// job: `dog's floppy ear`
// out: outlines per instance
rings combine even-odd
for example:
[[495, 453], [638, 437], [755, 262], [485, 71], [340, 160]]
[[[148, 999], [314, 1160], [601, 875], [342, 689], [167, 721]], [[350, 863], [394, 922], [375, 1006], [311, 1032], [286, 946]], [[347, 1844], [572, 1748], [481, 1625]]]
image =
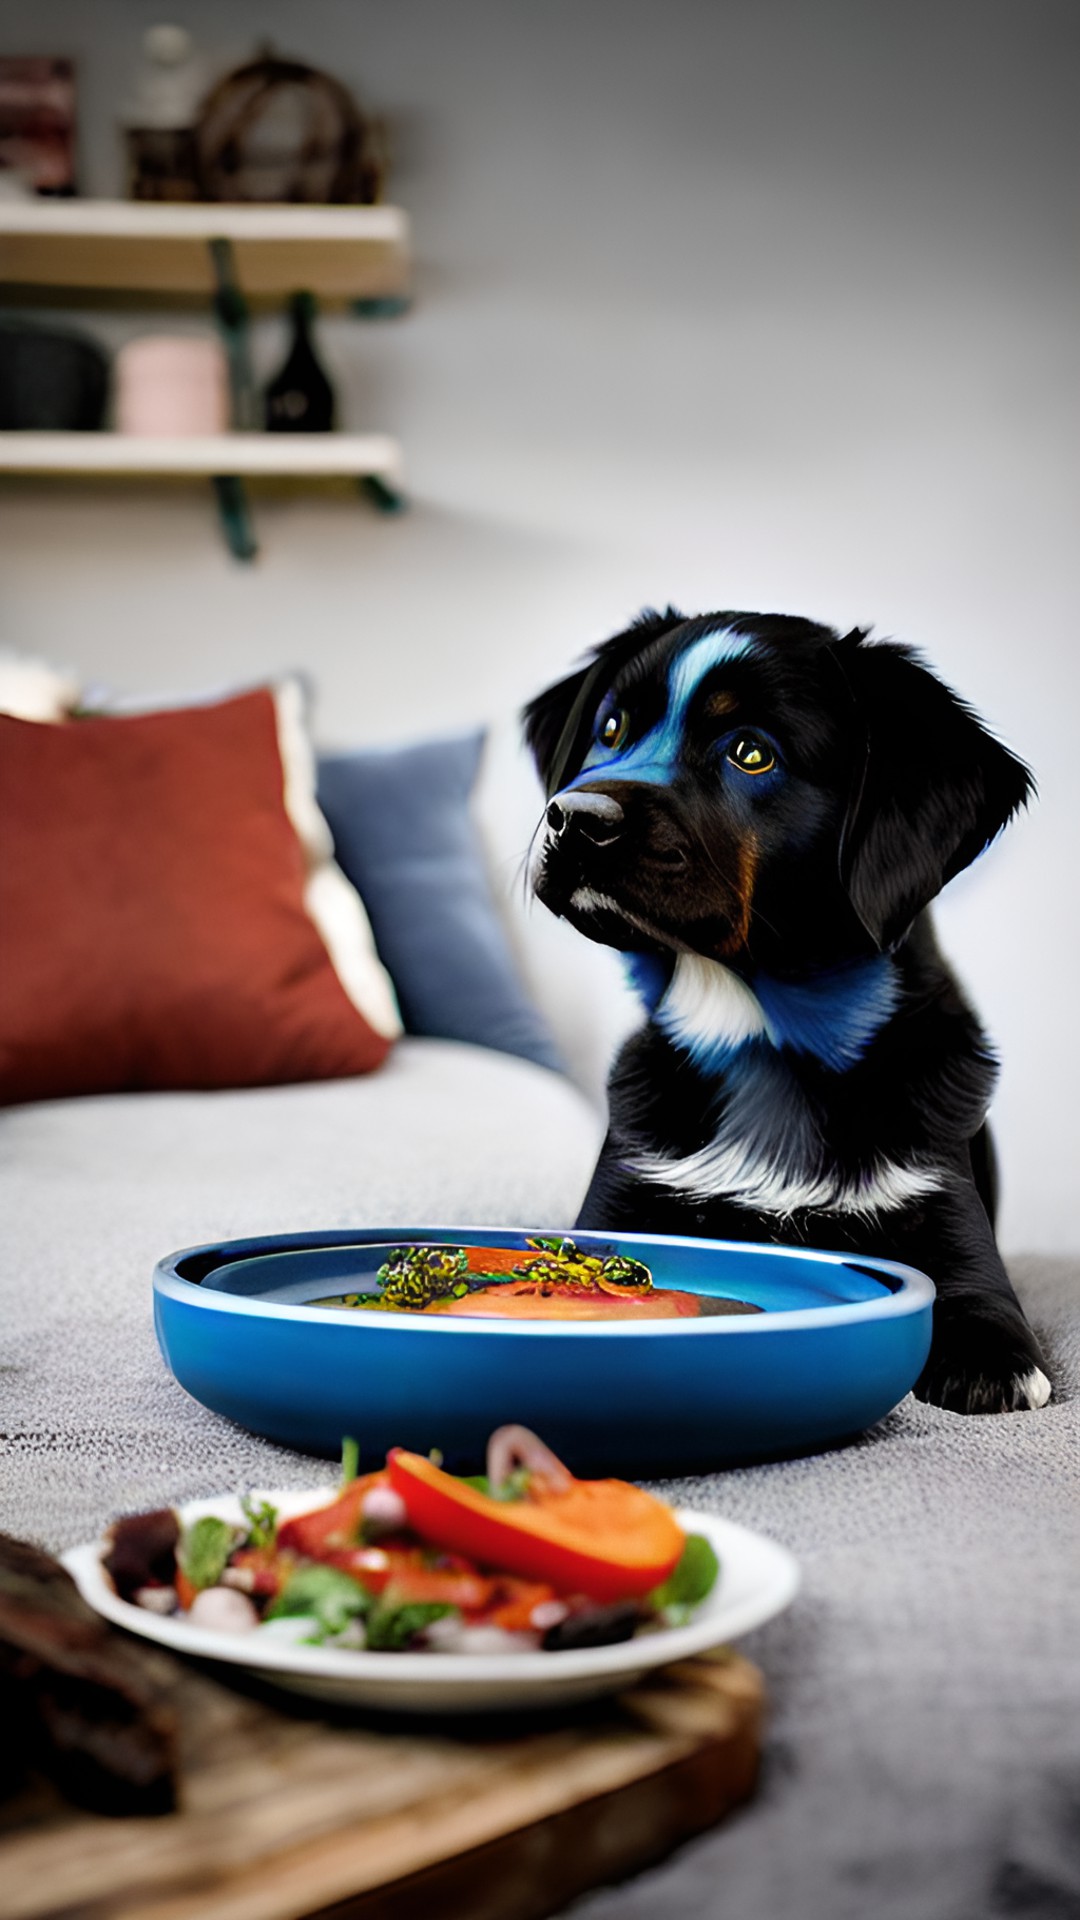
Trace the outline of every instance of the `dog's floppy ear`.
[[527, 704], [522, 713], [525, 737], [548, 795], [554, 794], [562, 783], [562, 768], [569, 764], [573, 745], [583, 726], [585, 704], [589, 694], [590, 682], [599, 679], [598, 669], [603, 663], [598, 655], [584, 668], [546, 689]]
[[857, 776], [840, 849], [840, 874], [856, 912], [879, 948], [888, 949], [903, 936], [915, 916], [953, 876], [972, 863], [1034, 792], [1034, 782], [1026, 767], [987, 732], [974, 713], [904, 647], [890, 644], [864, 645], [859, 634], [836, 649], [864, 730], [864, 758]]
[[522, 715], [526, 740], [549, 796], [557, 792], [578, 767], [587, 750], [588, 730], [600, 700], [621, 666], [644, 647], [682, 622], [683, 616], [670, 606], [664, 614], [647, 609], [631, 626], [600, 645], [583, 668], [539, 694], [525, 706]]

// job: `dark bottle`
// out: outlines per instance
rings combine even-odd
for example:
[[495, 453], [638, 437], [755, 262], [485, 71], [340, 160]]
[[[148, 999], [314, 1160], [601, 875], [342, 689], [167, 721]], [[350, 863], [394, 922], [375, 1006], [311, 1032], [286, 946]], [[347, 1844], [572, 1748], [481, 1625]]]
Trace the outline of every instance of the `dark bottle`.
[[293, 295], [290, 305], [293, 327], [292, 343], [284, 364], [265, 391], [265, 427], [271, 432], [325, 432], [333, 429], [335, 404], [333, 389], [315, 351], [311, 330], [316, 310], [315, 299], [307, 291]]

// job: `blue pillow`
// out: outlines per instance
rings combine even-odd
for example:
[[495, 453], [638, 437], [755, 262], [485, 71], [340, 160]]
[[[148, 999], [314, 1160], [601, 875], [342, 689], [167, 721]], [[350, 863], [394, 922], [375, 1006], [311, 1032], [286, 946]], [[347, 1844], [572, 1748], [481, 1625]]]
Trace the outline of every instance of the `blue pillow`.
[[522, 983], [488, 882], [482, 846], [468, 810], [484, 742], [482, 733], [393, 749], [371, 749], [319, 757], [317, 798], [332, 830], [338, 863], [361, 896], [370, 919], [379, 953], [393, 980], [407, 1032], [460, 1040], [519, 1055], [558, 1072], [563, 1070], [548, 1022], [529, 998]]

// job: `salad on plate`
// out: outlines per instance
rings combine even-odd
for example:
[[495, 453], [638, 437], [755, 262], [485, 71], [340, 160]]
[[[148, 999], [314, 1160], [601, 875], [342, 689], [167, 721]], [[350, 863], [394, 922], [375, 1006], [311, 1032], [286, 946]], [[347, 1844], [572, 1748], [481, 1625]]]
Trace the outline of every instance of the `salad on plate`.
[[439, 1459], [393, 1448], [380, 1470], [359, 1475], [356, 1444], [346, 1440], [341, 1485], [302, 1511], [286, 1513], [261, 1496], [246, 1495], [230, 1515], [202, 1512], [187, 1521], [172, 1508], [126, 1517], [110, 1527], [100, 1565], [120, 1600], [215, 1635], [256, 1636], [260, 1642], [374, 1653], [552, 1653], [603, 1647], [688, 1624], [717, 1584], [720, 1561], [706, 1535], [687, 1531], [664, 1501], [626, 1481], [577, 1479], [536, 1435], [510, 1425], [491, 1435], [484, 1475], [460, 1478], [445, 1471]]

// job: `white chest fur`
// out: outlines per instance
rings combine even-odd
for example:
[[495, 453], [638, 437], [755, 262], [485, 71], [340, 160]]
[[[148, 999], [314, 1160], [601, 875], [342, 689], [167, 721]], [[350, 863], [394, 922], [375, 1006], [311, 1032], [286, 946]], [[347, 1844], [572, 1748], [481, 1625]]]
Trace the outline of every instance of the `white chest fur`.
[[730, 1084], [723, 1115], [711, 1140], [690, 1155], [641, 1153], [628, 1158], [627, 1167], [639, 1177], [701, 1200], [722, 1199], [742, 1208], [783, 1216], [805, 1209], [868, 1216], [895, 1210], [942, 1187], [942, 1170], [916, 1160], [894, 1161], [883, 1155], [861, 1157], [858, 1171], [839, 1163], [822, 1138], [795, 1073], [781, 1067], [775, 1026], [746, 982], [718, 963], [687, 954], [680, 957], [672, 982], [654, 1016], [662, 1031], [702, 1069], [723, 1074]]

